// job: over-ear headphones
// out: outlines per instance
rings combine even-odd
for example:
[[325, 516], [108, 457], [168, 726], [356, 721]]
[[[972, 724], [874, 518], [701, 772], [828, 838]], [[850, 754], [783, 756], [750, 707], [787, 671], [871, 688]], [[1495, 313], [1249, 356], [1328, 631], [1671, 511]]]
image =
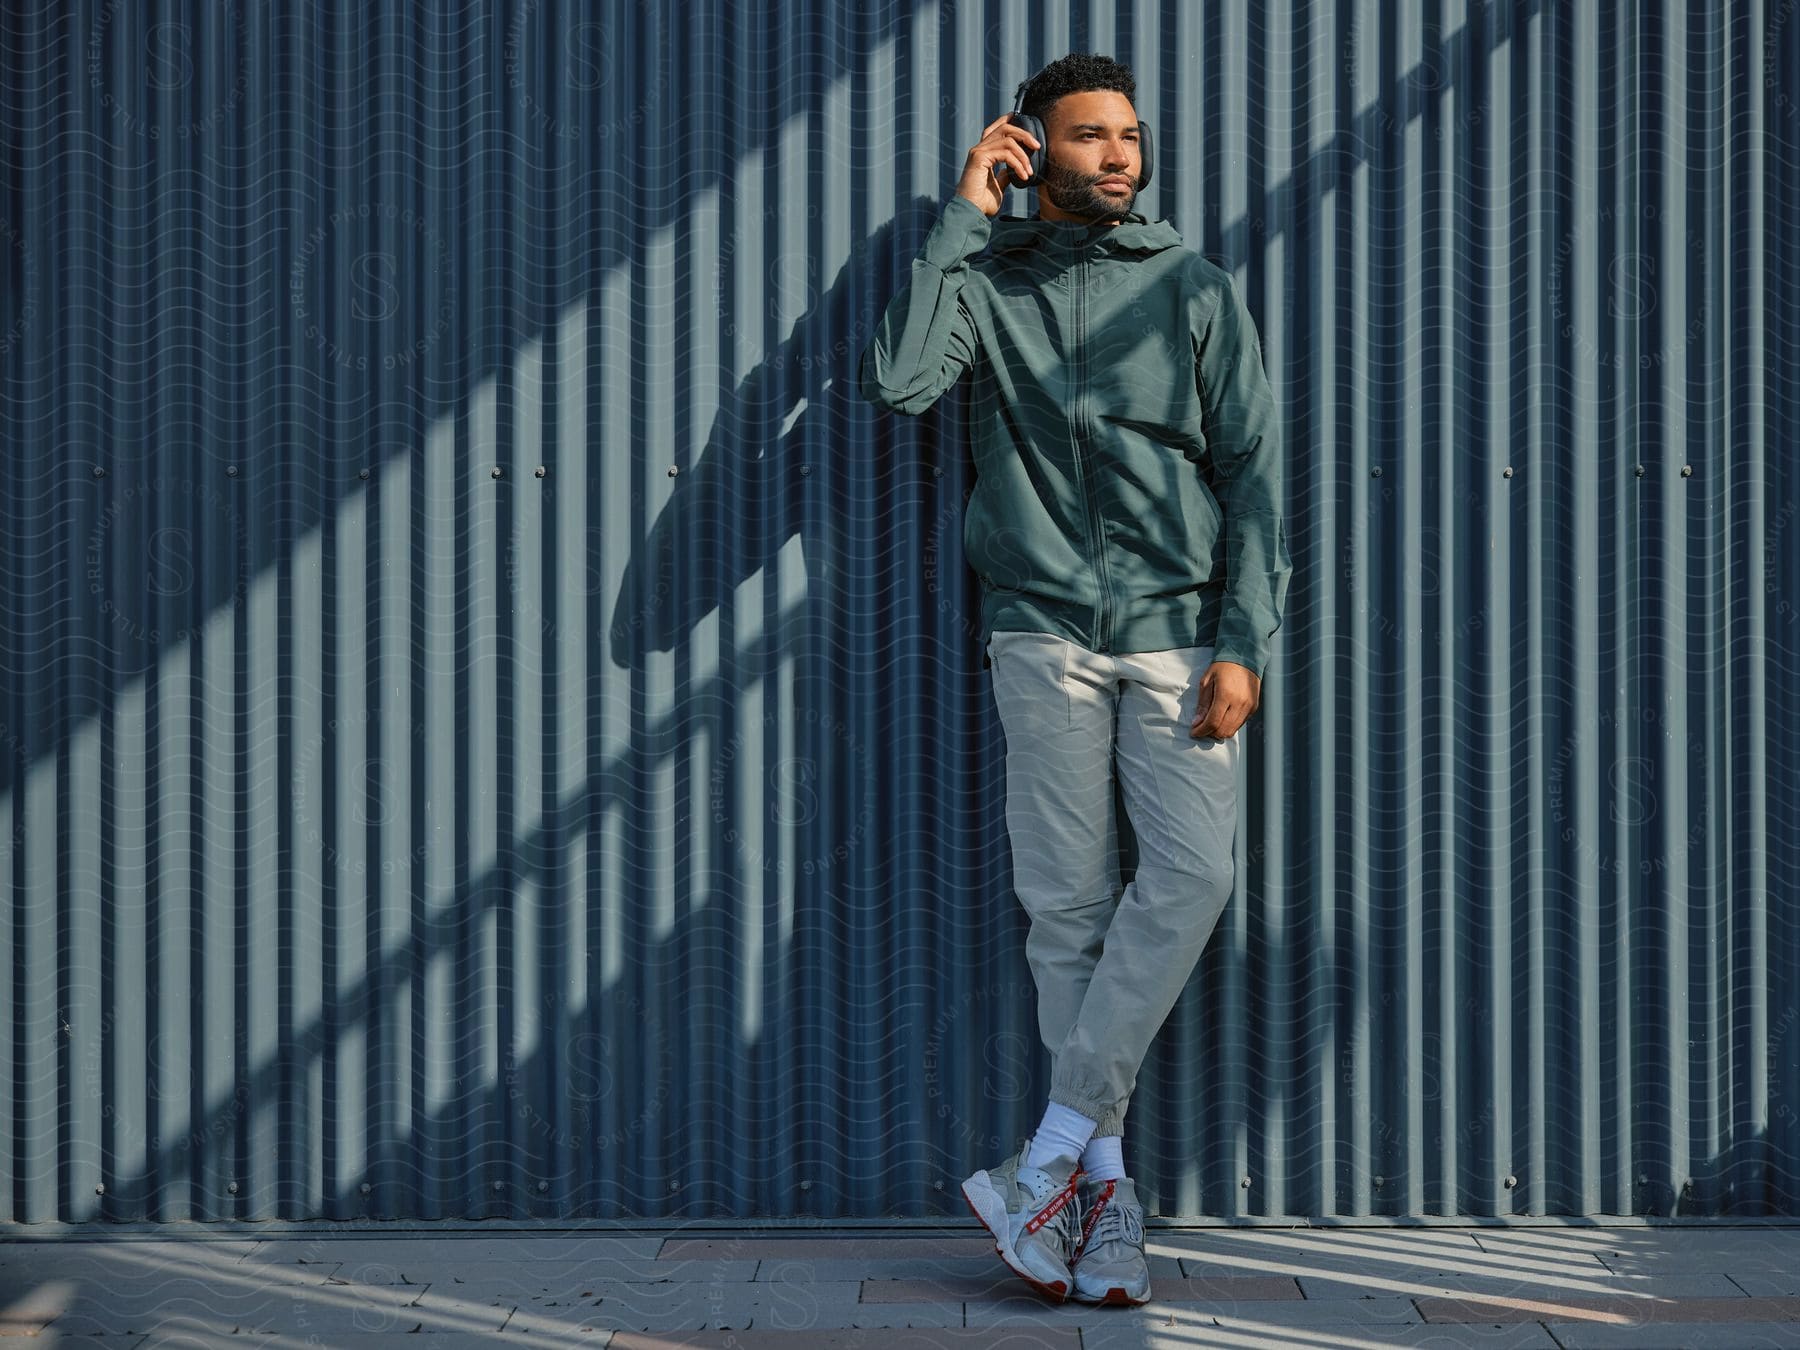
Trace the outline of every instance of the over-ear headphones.
[[[1009, 115], [1009, 121], [1024, 128], [1038, 143], [1037, 148], [1027, 152], [1031, 176], [1029, 180], [1015, 180], [1013, 186], [1029, 186], [1037, 184], [1044, 165], [1046, 135], [1041, 118], [1026, 114], [1022, 110], [1026, 92], [1037, 77], [1035, 75], [1020, 84], [1016, 94], [1014, 111]], [[1153, 147], [1151, 129], [1146, 122], [1139, 120], [1138, 127], [1141, 162], [1140, 172], [1136, 182], [1136, 189], [1141, 192], [1150, 182], [1153, 164]]]

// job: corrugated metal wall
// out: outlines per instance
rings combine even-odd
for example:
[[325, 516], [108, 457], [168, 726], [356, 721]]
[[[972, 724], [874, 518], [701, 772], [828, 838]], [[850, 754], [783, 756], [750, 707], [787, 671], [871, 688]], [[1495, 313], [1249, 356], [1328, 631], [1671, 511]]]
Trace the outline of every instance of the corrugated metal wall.
[[1796, 924], [1800, 528], [1795, 508], [1800, 3], [1236, 3], [775, 5], [83, 2], [5, 6], [0, 231], [0, 948], [0, 1214], [9, 1219], [965, 1215], [956, 1184], [1034, 1125], [1047, 1081], [1005, 846], [1000, 748], [959, 533], [970, 474], [953, 401], [919, 423], [881, 416], [854, 396], [854, 361], [983, 126], [1044, 60], [1083, 47], [1133, 62], [1162, 153], [1145, 205], [1240, 278], [1288, 416], [1291, 602], [1247, 753], [1238, 896], [1145, 1068], [1127, 1125], [1127, 1162], [1157, 1212], [1174, 1215], [1747, 1214], [1800, 1209], [1800, 928]]

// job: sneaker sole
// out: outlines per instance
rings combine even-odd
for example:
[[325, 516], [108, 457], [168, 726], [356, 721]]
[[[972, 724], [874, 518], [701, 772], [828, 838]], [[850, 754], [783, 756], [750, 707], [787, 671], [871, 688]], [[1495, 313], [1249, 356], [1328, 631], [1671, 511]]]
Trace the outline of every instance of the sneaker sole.
[[996, 1254], [1012, 1272], [1040, 1293], [1056, 1302], [1065, 1301], [1070, 1286], [1060, 1281], [1046, 1284], [1023, 1269], [1008, 1236], [1010, 1229], [1004, 1202], [984, 1169], [964, 1182], [961, 1189], [970, 1209], [994, 1239]]
[[1093, 1306], [1139, 1306], [1150, 1301], [1148, 1294], [1141, 1298], [1132, 1297], [1122, 1286], [1112, 1286], [1104, 1296], [1095, 1297], [1075, 1291], [1069, 1295], [1072, 1300]]

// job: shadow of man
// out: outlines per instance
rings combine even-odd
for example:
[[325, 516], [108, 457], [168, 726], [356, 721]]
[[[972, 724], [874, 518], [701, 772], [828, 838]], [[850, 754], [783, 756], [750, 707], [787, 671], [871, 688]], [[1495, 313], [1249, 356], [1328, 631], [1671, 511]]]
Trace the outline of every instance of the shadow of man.
[[880, 584], [881, 577], [859, 575], [881, 565], [871, 552], [874, 540], [849, 534], [867, 508], [846, 495], [865, 484], [885, 484], [900, 467], [880, 457], [889, 442], [883, 434], [866, 439], [876, 450], [876, 462], [840, 473], [844, 447], [857, 443], [852, 429], [879, 416], [857, 393], [856, 365], [865, 342], [893, 290], [940, 213], [943, 203], [918, 195], [854, 249], [830, 286], [795, 323], [791, 333], [726, 396], [693, 468], [680, 470], [669, 499], [625, 568], [608, 632], [611, 661], [622, 669], [637, 669], [649, 652], [669, 652], [743, 582], [774, 562], [792, 535], [802, 535], [806, 587], [799, 603], [766, 617], [764, 649], [787, 655], [808, 652], [813, 641], [857, 611], [856, 586]]

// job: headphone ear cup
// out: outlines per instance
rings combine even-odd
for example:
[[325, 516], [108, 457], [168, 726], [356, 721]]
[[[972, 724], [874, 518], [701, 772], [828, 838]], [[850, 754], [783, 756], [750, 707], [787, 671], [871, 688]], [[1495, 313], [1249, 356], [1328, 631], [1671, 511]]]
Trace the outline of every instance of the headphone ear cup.
[[1038, 143], [1037, 148], [1027, 151], [1031, 177], [1028, 181], [1015, 183], [1015, 186], [1035, 185], [1043, 171], [1045, 134], [1041, 120], [1034, 116], [1021, 113], [1014, 113], [1009, 116], [1012, 123], [1021, 127]]
[[1154, 155], [1152, 134], [1148, 124], [1140, 120], [1138, 124], [1141, 155], [1141, 169], [1137, 185], [1139, 191], [1149, 184], [1152, 175]]

